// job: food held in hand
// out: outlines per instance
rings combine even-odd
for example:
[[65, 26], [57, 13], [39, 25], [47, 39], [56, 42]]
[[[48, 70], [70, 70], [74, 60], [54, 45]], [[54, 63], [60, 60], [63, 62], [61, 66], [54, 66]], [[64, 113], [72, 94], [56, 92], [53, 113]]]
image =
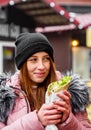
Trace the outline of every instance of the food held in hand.
[[67, 90], [69, 86], [71, 79], [71, 77], [69, 76], [64, 76], [60, 81], [56, 81], [49, 84], [48, 87], [48, 89], [47, 92], [49, 96], [51, 93], [55, 93], [65, 90]]

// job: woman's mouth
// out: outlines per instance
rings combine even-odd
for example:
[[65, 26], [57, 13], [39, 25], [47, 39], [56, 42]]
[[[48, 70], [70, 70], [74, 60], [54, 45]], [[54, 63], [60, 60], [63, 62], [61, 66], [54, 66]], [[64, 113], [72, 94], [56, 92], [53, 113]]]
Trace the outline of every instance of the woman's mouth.
[[38, 77], [44, 77], [45, 75], [44, 71], [43, 73], [37, 73], [35, 74], [37, 78]]

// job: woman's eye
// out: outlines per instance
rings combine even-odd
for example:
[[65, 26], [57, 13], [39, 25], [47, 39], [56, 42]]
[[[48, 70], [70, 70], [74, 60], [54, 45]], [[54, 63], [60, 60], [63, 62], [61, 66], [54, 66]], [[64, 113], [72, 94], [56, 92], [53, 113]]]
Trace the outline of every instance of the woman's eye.
[[[35, 63], [33, 62], [38, 62], [40, 60], [37, 58], [30, 58], [28, 61]], [[49, 61], [50, 59], [50, 57], [43, 57], [41, 60], [45, 62]]]
[[35, 58], [33, 58], [28, 60], [31, 62], [34, 62], [38, 60]]
[[42, 60], [47, 61], [51, 60], [50, 59], [49, 57], [46, 57]]

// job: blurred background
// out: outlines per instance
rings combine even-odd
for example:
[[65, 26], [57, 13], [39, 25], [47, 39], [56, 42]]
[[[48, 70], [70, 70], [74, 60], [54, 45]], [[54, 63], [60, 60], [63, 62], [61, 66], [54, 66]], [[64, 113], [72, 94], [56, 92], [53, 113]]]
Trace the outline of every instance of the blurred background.
[[[16, 38], [20, 33], [25, 32], [40, 32], [47, 36], [51, 43], [52, 43], [54, 50], [55, 61], [57, 69], [62, 72], [71, 71], [75, 73], [79, 73], [84, 80], [86, 81], [87, 85], [89, 88], [90, 96], [91, 94], [91, 0], [0, 0], [0, 64], [0, 74], [9, 72], [13, 73], [16, 71], [16, 67], [14, 63], [15, 48], [14, 43]], [[88, 109], [89, 117], [91, 120], [91, 105], [89, 105], [87, 109]], [[90, 102], [91, 100], [91, 95], [90, 97]]]

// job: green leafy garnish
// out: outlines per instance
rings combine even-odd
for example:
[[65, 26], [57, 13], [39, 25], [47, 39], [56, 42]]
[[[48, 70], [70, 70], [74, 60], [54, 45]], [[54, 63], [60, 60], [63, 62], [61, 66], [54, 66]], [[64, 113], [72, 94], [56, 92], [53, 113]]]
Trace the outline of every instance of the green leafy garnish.
[[49, 84], [48, 87], [48, 91], [49, 93], [58, 91], [59, 90], [64, 88], [65, 90], [67, 86], [66, 85], [71, 81], [71, 77], [69, 76], [64, 76], [60, 81], [56, 81]]

